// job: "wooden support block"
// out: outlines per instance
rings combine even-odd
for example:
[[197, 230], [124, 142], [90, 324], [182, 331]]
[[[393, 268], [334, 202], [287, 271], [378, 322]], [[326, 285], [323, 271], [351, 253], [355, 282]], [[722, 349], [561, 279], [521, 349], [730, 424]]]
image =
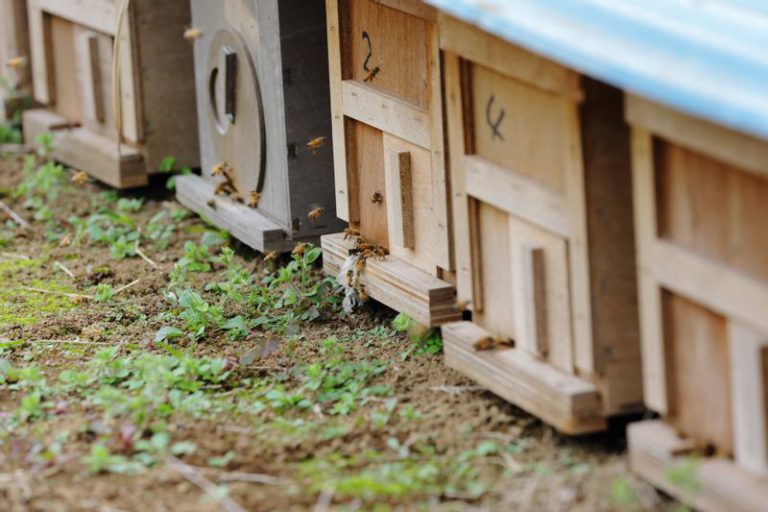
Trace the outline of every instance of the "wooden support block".
[[499, 350], [477, 351], [474, 346], [476, 342], [493, 335], [470, 321], [446, 324], [442, 328], [446, 361], [447, 365], [469, 376], [499, 396], [516, 404], [567, 434], [577, 435], [603, 430], [606, 426], [599, 394], [595, 384], [557, 369], [519, 348]]
[[[361, 282], [365, 287], [368, 294], [380, 302], [396, 310], [407, 314], [418, 323], [428, 326], [435, 326], [460, 319], [461, 315], [456, 306], [455, 289], [449, 284], [404, 262], [395, 256], [389, 256], [381, 260], [371, 258], [367, 259], [365, 269], [361, 277]], [[354, 246], [354, 242], [345, 239], [344, 233], [321, 236], [323, 252], [324, 272], [329, 275], [338, 275]]]
[[[703, 512], [762, 512], [768, 500], [768, 478], [748, 471], [728, 459], [718, 458], [697, 458], [691, 463], [687, 454], [690, 444], [685, 440], [680, 438], [670, 426], [659, 420], [638, 422], [628, 427], [629, 460], [631, 469], [640, 476], [676, 498]], [[669, 470], [683, 467], [686, 464], [694, 464], [695, 474], [692, 479], [696, 488], [692, 489], [675, 484], [668, 476]]]
[[412, 183], [411, 156], [409, 152], [390, 151], [389, 164], [386, 170], [386, 189], [391, 191], [387, 211], [391, 243], [412, 250], [415, 246], [414, 221]]
[[226, 230], [236, 238], [257, 251], [266, 252], [275, 250], [282, 251], [289, 250], [296, 242], [287, 239], [284, 230], [257, 210], [235, 201], [227, 196], [215, 195], [214, 185], [209, 181], [194, 175], [176, 177], [177, 200], [182, 204], [210, 221]]

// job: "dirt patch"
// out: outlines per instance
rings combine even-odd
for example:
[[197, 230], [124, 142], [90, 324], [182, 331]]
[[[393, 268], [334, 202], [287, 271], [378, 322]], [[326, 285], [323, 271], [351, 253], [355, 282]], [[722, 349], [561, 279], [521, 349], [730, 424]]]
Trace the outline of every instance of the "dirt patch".
[[[0, 160], [0, 192], [7, 203], [34, 223], [29, 233], [5, 226], [0, 256], [0, 510], [68, 511], [351, 510], [673, 510], [676, 506], [627, 472], [622, 424], [603, 435], [576, 439], [565, 437], [444, 366], [440, 355], [419, 355], [411, 339], [392, 330], [393, 313], [371, 303], [351, 317], [340, 317], [331, 298], [320, 299], [322, 277], [315, 271], [292, 270], [306, 280], [299, 296], [274, 283], [295, 260], [285, 258], [275, 267], [230, 240], [234, 253], [228, 257], [218, 243], [203, 251], [203, 239], [217, 236], [198, 219], [184, 214], [159, 182], [154, 188], [118, 196], [92, 183], [79, 187], [61, 179], [44, 215], [27, 195], [15, 197], [12, 192], [29, 177], [19, 159]], [[137, 225], [144, 260], [119, 239], [132, 237]], [[100, 238], [108, 225], [122, 231]], [[146, 236], [147, 230], [159, 233], [162, 244]], [[111, 218], [101, 226], [97, 215]]]

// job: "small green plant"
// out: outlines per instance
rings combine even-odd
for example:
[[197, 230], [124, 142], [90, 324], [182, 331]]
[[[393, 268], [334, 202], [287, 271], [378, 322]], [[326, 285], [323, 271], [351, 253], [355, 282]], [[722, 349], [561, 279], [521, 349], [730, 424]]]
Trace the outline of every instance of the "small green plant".
[[104, 283], [100, 283], [94, 288], [93, 295], [95, 302], [108, 302], [112, 301], [115, 295], [115, 289], [111, 285]]
[[401, 354], [402, 359], [406, 359], [412, 355], [419, 356], [440, 354], [443, 349], [443, 341], [439, 331], [436, 329], [428, 329], [418, 324], [414, 321], [406, 313], [401, 313], [396, 316], [392, 322], [392, 326], [397, 332], [406, 333], [414, 344]]

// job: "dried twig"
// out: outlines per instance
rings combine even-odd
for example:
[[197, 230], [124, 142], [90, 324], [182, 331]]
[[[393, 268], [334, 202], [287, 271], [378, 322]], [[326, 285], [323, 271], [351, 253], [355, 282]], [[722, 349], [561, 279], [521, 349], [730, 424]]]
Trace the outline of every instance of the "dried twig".
[[115, 295], [116, 295], [134, 286], [140, 282], [141, 282], [141, 279], [137, 279], [132, 282], [115, 290]]
[[31, 260], [31, 257], [21, 254], [5, 252], [0, 252], [0, 256], [7, 258], [13, 259], [24, 260]]
[[152, 268], [157, 269], [159, 268], [158, 264], [148, 257], [140, 248], [137, 243], [135, 250], [136, 254], [140, 257], [152, 267]]
[[325, 488], [320, 494], [317, 502], [312, 512], [328, 512], [333, 502], [333, 498], [335, 493], [335, 489], [331, 488]]
[[429, 388], [431, 391], [440, 392], [444, 392], [450, 394], [459, 394], [467, 392], [477, 392], [486, 391], [486, 388], [479, 386], [447, 386], [444, 385], [440, 386], [436, 386]]
[[167, 464], [192, 483], [198, 487], [221, 505], [222, 509], [226, 512], [247, 512], [238, 503], [218, 492], [218, 487], [201, 473], [199, 469], [193, 466], [188, 465], [175, 457], [169, 456], [166, 460]]
[[74, 299], [92, 300], [95, 298], [93, 296], [73, 293], [61, 292], [43, 289], [24, 286], [19, 287], [24, 290], [47, 294], [68, 297]]
[[232, 482], [230, 481], [242, 482], [255, 483], [267, 485], [287, 485], [287, 481], [279, 478], [264, 474], [251, 473], [233, 472], [231, 473], [224, 473], [219, 476], [219, 481], [225, 481]]
[[0, 199], [0, 209], [8, 215], [12, 220], [18, 224], [24, 229], [30, 229], [31, 227], [30, 223], [27, 221], [12, 209], [4, 202]]
[[54, 267], [55, 267], [67, 274], [70, 278], [75, 279], [77, 279], [76, 278], [75, 274], [64, 265], [57, 261], [55, 262], [54, 263]]

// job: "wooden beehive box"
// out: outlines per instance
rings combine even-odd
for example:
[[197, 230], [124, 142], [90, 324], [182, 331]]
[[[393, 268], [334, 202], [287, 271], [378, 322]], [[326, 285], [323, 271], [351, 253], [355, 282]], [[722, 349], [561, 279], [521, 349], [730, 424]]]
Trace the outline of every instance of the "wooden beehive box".
[[[629, 427], [631, 467], [654, 483], [703, 510], [764, 510], [768, 501], [768, 431], [766, 427], [768, 401], [768, 231], [763, 223], [768, 216], [768, 143], [680, 113], [633, 96], [627, 98], [627, 118], [633, 128], [632, 133], [636, 221], [639, 260], [641, 325], [646, 405], [663, 416], [661, 420], [644, 422]], [[696, 464], [697, 490], [676, 487], [664, 472], [689, 455], [714, 455]]]
[[[146, 185], [149, 174], [156, 171], [165, 157], [174, 156], [179, 166], [197, 166], [199, 157], [194, 96], [192, 48], [181, 36], [190, 22], [189, 0], [131, 0], [27, 0], [28, 7], [34, 96], [46, 108], [27, 111], [24, 117], [25, 138], [32, 140], [40, 133], [50, 131], [56, 133], [54, 157], [68, 165], [77, 168], [114, 187], [123, 188]], [[113, 54], [117, 55], [119, 66], [113, 71]], [[118, 19], [124, 20], [118, 32]]]
[[[24, 103], [28, 101], [30, 83], [29, 52], [29, 41], [27, 27], [27, 16], [25, 0], [3, 0], [0, 4], [0, 78], [0, 120], [10, 119], [24, 107]], [[23, 59], [23, 64], [14, 64], [14, 59]]]
[[[453, 286], [442, 279], [451, 279], [452, 263], [448, 192], [444, 151], [441, 75], [436, 10], [416, 0], [327, 0], [330, 76], [333, 117], [336, 195], [338, 216], [359, 232], [365, 242], [388, 248], [390, 255], [382, 259], [369, 258], [359, 284], [366, 294], [426, 325], [435, 325], [458, 318]], [[355, 242], [339, 234], [323, 236], [324, 266], [327, 273], [336, 275], [355, 249]]]
[[[604, 429], [607, 417], [642, 407], [632, 213], [631, 178], [628, 130], [623, 119], [622, 93], [448, 16], [440, 16], [440, 32], [443, 51], [455, 235], [458, 299], [472, 310], [473, 320], [443, 326], [447, 364], [465, 373], [500, 396], [524, 408], [565, 433], [578, 434]], [[498, 345], [493, 350], [478, 350], [481, 345]]]
[[[235, 0], [224, 2], [192, 0], [194, 28], [203, 32], [195, 43], [195, 64], [203, 176], [182, 176], [176, 181], [179, 201], [219, 225], [250, 246], [261, 251], [284, 250], [295, 242], [342, 229], [344, 224], [334, 216], [335, 205], [324, 0], [303, 1], [300, 7], [295, 0]], [[212, 168], [225, 165], [227, 175], [212, 176]]]

